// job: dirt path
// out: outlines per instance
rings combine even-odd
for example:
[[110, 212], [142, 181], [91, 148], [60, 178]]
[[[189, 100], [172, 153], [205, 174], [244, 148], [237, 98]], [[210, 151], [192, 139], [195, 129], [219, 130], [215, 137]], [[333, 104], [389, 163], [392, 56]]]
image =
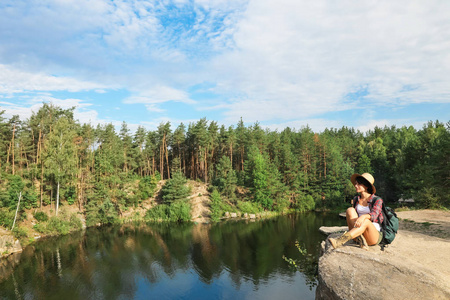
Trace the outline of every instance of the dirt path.
[[199, 183], [194, 181], [190, 181], [189, 184], [192, 189], [191, 195], [189, 198], [191, 202], [191, 221], [199, 223], [208, 223], [210, 219], [210, 202], [209, 193], [207, 190], [207, 186], [203, 183]]
[[401, 219], [400, 226], [399, 230], [405, 230], [417, 232], [428, 235], [442, 238], [446, 239], [450, 239], [450, 211], [432, 210], [412, 210], [410, 211], [403, 211], [397, 212], [397, 216]]

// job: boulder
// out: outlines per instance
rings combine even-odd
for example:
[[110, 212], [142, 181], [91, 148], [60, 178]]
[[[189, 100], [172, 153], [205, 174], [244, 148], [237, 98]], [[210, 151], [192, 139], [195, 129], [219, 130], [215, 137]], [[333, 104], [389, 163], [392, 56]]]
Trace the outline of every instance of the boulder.
[[[450, 299], [450, 270], [447, 265], [450, 260], [450, 241], [425, 235], [419, 233], [406, 231], [399, 231], [396, 238], [392, 244], [385, 247], [373, 246], [366, 250], [359, 248], [357, 244], [351, 240], [338, 249], [333, 249], [328, 240], [322, 242], [322, 254], [319, 260], [319, 284], [316, 290], [316, 299]], [[336, 237], [341, 234], [335, 233], [330, 236]]]
[[231, 216], [231, 218], [236, 218], [237, 217], [237, 213], [234, 212], [230, 214]]

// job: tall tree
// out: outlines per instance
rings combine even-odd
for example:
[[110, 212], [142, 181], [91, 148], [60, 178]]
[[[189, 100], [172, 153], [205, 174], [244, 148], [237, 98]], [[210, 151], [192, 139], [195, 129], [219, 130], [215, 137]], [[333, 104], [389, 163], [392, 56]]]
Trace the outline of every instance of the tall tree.
[[56, 207], [56, 216], [58, 213], [59, 206], [60, 188], [61, 183], [64, 183], [70, 179], [72, 175], [76, 173], [76, 166], [77, 162], [76, 155], [76, 147], [74, 141], [76, 134], [74, 123], [65, 117], [61, 117], [56, 123], [52, 131], [49, 135], [46, 144], [46, 149], [45, 166], [46, 164], [48, 174], [51, 175], [57, 186]]

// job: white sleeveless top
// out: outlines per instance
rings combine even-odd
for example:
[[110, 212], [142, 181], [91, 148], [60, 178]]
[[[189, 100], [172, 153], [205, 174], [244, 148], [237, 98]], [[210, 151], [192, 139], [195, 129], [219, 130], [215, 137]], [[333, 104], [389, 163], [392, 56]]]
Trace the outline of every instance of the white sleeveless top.
[[[363, 206], [358, 203], [356, 206], [356, 210], [358, 214], [358, 216], [365, 215], [363, 214], [368, 214], [370, 213], [370, 209], [369, 206]], [[372, 222], [372, 223], [379, 232], [381, 229], [380, 225], [376, 222]]]

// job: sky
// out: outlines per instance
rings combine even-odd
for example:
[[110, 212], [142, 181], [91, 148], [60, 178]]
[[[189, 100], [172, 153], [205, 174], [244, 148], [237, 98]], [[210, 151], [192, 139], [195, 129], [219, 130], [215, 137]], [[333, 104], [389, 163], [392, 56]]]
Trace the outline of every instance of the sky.
[[317, 133], [327, 128], [351, 127], [365, 132], [377, 126], [413, 126], [419, 129], [430, 120], [450, 121], [450, 0], [369, 0], [365, 1], [303, 0], [161, 0], [157, 1], [117, 0], [0, 0], [0, 107], [6, 118], [17, 115], [25, 121], [46, 102], [64, 108], [75, 107], [75, 118], [81, 123], [101, 124], [112, 123], [118, 130], [124, 121], [132, 131], [141, 126], [154, 131], [161, 123], [170, 122], [173, 130], [181, 123], [188, 124], [204, 118], [226, 126], [235, 126], [241, 118], [247, 126], [257, 123], [268, 129], [281, 131], [288, 126], [298, 130], [309, 125]]

